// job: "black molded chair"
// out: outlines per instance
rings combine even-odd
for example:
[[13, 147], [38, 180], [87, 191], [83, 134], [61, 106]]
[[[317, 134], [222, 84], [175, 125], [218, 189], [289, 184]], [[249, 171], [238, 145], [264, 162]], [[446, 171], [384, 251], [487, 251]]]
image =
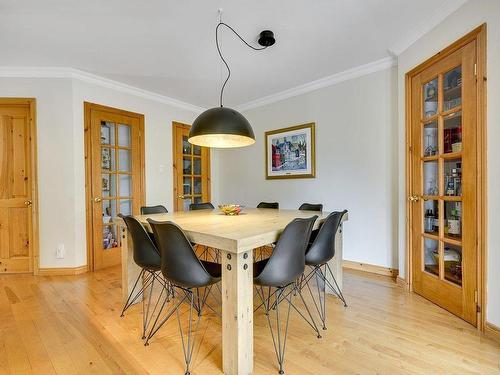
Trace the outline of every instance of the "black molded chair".
[[[143, 318], [143, 332], [142, 339], [146, 339], [146, 332], [157, 309], [158, 303], [161, 299], [164, 292], [169, 300], [170, 292], [170, 288], [161, 275], [160, 268], [161, 264], [159, 251], [152, 239], [140, 222], [132, 216], [126, 216], [119, 214], [118, 216], [123, 219], [130, 233], [133, 243], [133, 257], [134, 261], [141, 269], [127, 300], [122, 310], [121, 317], [123, 317], [126, 310], [136, 302], [142, 296]], [[150, 310], [155, 281], [162, 287], [161, 292], [153, 310]], [[146, 298], [145, 293], [149, 288], [149, 293], [146, 311], [144, 306]], [[140, 287], [140, 280], [144, 281]]]
[[[279, 365], [279, 373], [284, 374], [283, 368], [290, 311], [291, 306], [316, 330], [319, 339], [321, 336], [308, 307], [303, 298], [298, 281], [305, 269], [305, 253], [312, 229], [317, 216], [306, 219], [295, 219], [287, 225], [280, 237], [270, 258], [254, 263], [254, 282], [259, 296], [264, 307], [272, 337], [276, 355]], [[307, 311], [310, 322], [294, 304], [292, 300], [295, 295], [299, 295]], [[285, 329], [283, 334], [280, 320], [280, 303], [287, 301]], [[271, 321], [270, 314], [273, 309], [276, 313], [276, 321], [277, 335], [274, 334]]]
[[318, 204], [304, 203], [300, 205], [299, 210], [311, 211], [315, 211], [322, 212], [323, 210], [323, 204]]
[[279, 203], [277, 202], [260, 202], [257, 206], [256, 208], [262, 208], [275, 209], [279, 209]]
[[[194, 339], [193, 334], [197, 328], [209, 294], [213, 285], [220, 281], [222, 272], [220, 264], [197, 259], [194, 249], [181, 228], [171, 221], [160, 222], [148, 219], [153, 231], [161, 253], [161, 271], [164, 277], [177, 292], [173, 294], [178, 299], [159, 323], [159, 318], [168, 299], [164, 300], [150, 333], [146, 341], [146, 346], [150, 339], [175, 312], [177, 316], [183, 347], [184, 357], [186, 365], [186, 375], [190, 374], [189, 368], [194, 348]], [[189, 303], [189, 319], [187, 335], [187, 342], [184, 338], [179, 312], [179, 308], [184, 303]], [[193, 309], [195, 309], [198, 316], [193, 330]], [[200, 288], [206, 288], [201, 293]]]
[[154, 206], [142, 206], [140, 209], [141, 215], [145, 215], [163, 213], [168, 213], [168, 211], [165, 206], [161, 205], [158, 205]]
[[[323, 210], [323, 204], [318, 204], [304, 203], [300, 205], [299, 210], [309, 211], [313, 211], [322, 212]], [[318, 232], [318, 230], [313, 230], [311, 234], [311, 238], [313, 239], [317, 236]]]
[[[321, 226], [317, 235], [313, 242], [309, 244], [305, 257], [305, 263], [311, 270], [303, 279], [301, 283], [301, 288], [307, 287], [323, 325], [323, 329], [326, 329], [326, 289], [328, 288], [343, 302], [345, 307], [347, 307], [347, 303], [328, 263], [335, 255], [335, 239], [337, 232], [340, 228], [343, 216], [349, 211], [345, 210], [341, 212], [334, 212], [328, 215]], [[309, 284], [310, 280], [315, 276], [316, 282], [318, 300], [317, 302]], [[327, 271], [332, 279], [333, 283], [328, 280]]]
[[211, 202], [206, 202], [202, 203], [192, 203], [189, 205], [189, 209], [190, 211], [197, 210], [211, 209], [215, 209], [215, 208]]

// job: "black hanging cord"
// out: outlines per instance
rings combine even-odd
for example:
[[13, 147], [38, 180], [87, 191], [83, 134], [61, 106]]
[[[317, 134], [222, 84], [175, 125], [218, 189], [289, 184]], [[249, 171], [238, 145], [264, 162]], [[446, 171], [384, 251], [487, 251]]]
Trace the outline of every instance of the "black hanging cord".
[[228, 64], [224, 58], [221, 52], [219, 44], [218, 35], [218, 31], [220, 26], [225, 26], [229, 29], [245, 44], [252, 49], [258, 51], [258, 50], [262, 50], [267, 48], [267, 46], [259, 47], [255, 47], [246, 42], [232, 27], [227, 24], [223, 22], [219, 22], [216, 28], [216, 44], [219, 55], [221, 59], [225, 65], [228, 71], [228, 75], [223, 84], [221, 88], [220, 97], [220, 107], [223, 107], [223, 95], [224, 89], [231, 75], [231, 72]]

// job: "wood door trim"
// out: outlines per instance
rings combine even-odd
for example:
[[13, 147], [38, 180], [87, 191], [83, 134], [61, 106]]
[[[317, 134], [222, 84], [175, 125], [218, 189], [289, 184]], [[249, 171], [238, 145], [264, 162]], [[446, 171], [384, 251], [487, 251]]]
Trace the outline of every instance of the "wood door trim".
[[92, 147], [91, 130], [91, 111], [96, 111], [105, 112], [137, 118], [139, 122], [139, 128], [140, 138], [139, 142], [140, 152], [140, 184], [141, 196], [139, 197], [141, 206], [145, 204], [145, 146], [144, 123], [144, 116], [145, 115], [89, 102], [84, 102], [84, 147], [85, 169], [85, 185], [86, 207], [86, 228], [87, 250], [87, 268], [89, 272], [94, 270], [93, 216], [92, 213], [92, 188], [91, 184], [92, 178], [92, 168], [91, 151]]
[[[176, 163], [176, 155], [178, 150], [178, 146], [176, 140], [176, 129], [185, 129], [187, 130], [191, 128], [191, 125], [179, 122], [173, 121], [172, 124], [172, 159], [173, 181], [173, 210], [178, 212], [177, 195], [177, 183], [178, 173]], [[211, 201], [211, 150], [209, 149], [207, 153], [207, 177], [208, 183], [207, 190], [208, 200]]]
[[38, 167], [37, 144], [36, 102], [36, 98], [0, 98], [0, 105], [29, 105], [30, 121], [29, 120], [30, 139], [30, 173], [31, 183], [32, 213], [31, 217], [32, 223], [31, 227], [32, 251], [30, 262], [30, 268], [35, 276], [39, 274], [39, 221], [38, 186]]
[[486, 133], [487, 129], [486, 118], [486, 24], [483, 24], [405, 74], [405, 130], [406, 134], [405, 143], [406, 187], [405, 191], [406, 209], [406, 243], [405, 282], [408, 287], [409, 291], [413, 291], [412, 259], [413, 255], [412, 244], [412, 226], [413, 205], [406, 198], [412, 194], [413, 174], [411, 149], [412, 141], [412, 104], [411, 85], [412, 79], [424, 70], [470, 43], [476, 41], [476, 63], [477, 68], [476, 101], [477, 105], [476, 120], [476, 137], [477, 159], [476, 169], [477, 203], [477, 279], [478, 299], [477, 303], [480, 309], [477, 316], [477, 329], [484, 332], [486, 317], [485, 313], [487, 301], [486, 276], [487, 204], [487, 184], [486, 175], [487, 171], [486, 158]]

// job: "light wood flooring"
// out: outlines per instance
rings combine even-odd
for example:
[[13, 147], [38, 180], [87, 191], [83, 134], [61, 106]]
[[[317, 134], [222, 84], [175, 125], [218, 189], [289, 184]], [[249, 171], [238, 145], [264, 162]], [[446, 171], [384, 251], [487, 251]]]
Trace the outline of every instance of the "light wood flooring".
[[[36, 277], [25, 275], [0, 275], [0, 374], [184, 374], [184, 364], [177, 323], [174, 319], [165, 325], [147, 348], [141, 342], [141, 305], [133, 306], [123, 319], [119, 317], [121, 309], [120, 272], [119, 267], [78, 276]], [[406, 293], [386, 277], [370, 276], [354, 271], [345, 271], [344, 292], [349, 304], [345, 309], [338, 300], [329, 295], [327, 303], [329, 322], [322, 339], [317, 339], [310, 328], [292, 312], [286, 353], [285, 374], [500, 374], [500, 345], [484, 337], [471, 326], [417, 295]], [[199, 327], [192, 369], [192, 375], [221, 374], [221, 324], [218, 316], [212, 313], [204, 317]], [[265, 315], [260, 311], [255, 314], [255, 374], [277, 374], [276, 360]]]

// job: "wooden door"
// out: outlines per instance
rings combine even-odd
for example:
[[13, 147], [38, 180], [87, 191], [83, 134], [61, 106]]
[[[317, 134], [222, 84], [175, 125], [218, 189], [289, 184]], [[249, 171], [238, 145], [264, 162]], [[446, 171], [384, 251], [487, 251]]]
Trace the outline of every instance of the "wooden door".
[[461, 48], [436, 62], [411, 79], [411, 162], [412, 178], [411, 195], [412, 269], [414, 291], [474, 325], [477, 321], [477, 180], [476, 107], [476, 41], [472, 41]]
[[115, 221], [118, 214], [128, 215], [139, 213], [144, 201], [144, 153], [143, 116], [138, 114], [112, 108], [86, 103], [86, 118], [88, 138], [88, 153], [87, 176], [89, 216], [91, 229], [87, 232], [90, 237], [91, 255], [90, 259], [91, 269], [95, 270], [119, 264], [121, 260], [120, 238]]
[[0, 99], [0, 273], [33, 272], [34, 268], [34, 241], [33, 202], [35, 198], [34, 193], [33, 169], [34, 154], [34, 127], [32, 127], [32, 101]]
[[174, 211], [188, 211], [190, 203], [196, 203], [209, 202], [211, 198], [210, 195], [210, 148], [191, 145], [188, 141], [190, 126], [173, 122], [173, 169], [174, 177], [173, 181], [174, 201]]

